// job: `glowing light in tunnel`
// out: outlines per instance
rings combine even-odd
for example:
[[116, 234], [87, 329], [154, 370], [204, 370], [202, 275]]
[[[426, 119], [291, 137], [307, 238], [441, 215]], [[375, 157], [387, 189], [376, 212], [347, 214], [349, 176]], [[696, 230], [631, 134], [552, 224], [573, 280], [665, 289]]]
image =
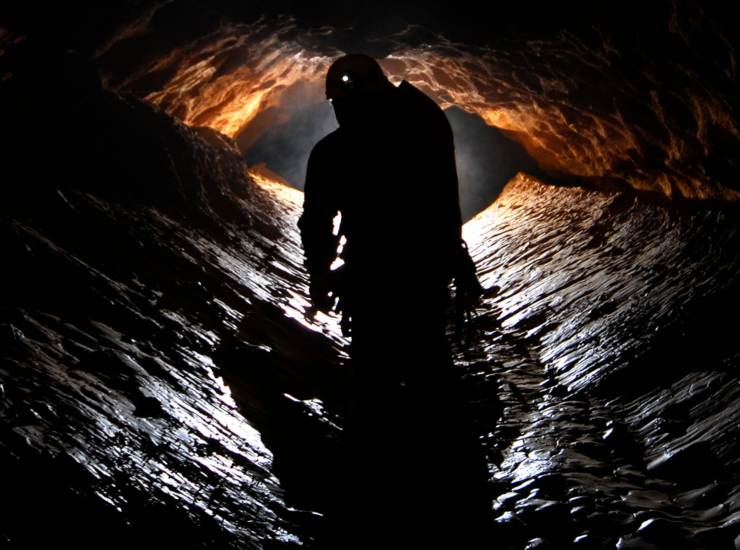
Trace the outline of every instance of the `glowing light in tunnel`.
[[255, 183], [272, 195], [289, 204], [296, 207], [301, 207], [303, 203], [304, 193], [297, 189], [290, 184], [271, 172], [263, 165], [258, 165], [249, 168], [248, 172]]

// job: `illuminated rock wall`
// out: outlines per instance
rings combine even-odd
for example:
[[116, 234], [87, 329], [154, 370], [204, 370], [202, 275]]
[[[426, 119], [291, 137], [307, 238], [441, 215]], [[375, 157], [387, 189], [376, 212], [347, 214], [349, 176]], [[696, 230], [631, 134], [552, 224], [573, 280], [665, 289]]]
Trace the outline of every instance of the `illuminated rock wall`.
[[[444, 108], [453, 105], [475, 114], [523, 144], [544, 170], [599, 188], [631, 188], [677, 197], [735, 200], [738, 196], [738, 165], [730, 158], [740, 145], [740, 131], [737, 124], [737, 78], [734, 45], [714, 21], [701, 12], [669, 3], [671, 7], [647, 27], [654, 35], [645, 46], [625, 28], [600, 35], [597, 28], [584, 36], [564, 31], [544, 38], [508, 39], [506, 35], [476, 33], [470, 42], [448, 39], [443, 21], [431, 29], [410, 24], [390, 37], [368, 30], [367, 47], [379, 50], [379, 60], [395, 84], [405, 78], [435, 98]], [[137, 95], [191, 126], [208, 126], [236, 139], [244, 150], [266, 126], [280, 122], [305, 105], [323, 100], [323, 76], [332, 59], [344, 52], [343, 27], [313, 27], [291, 17], [264, 17], [249, 23], [226, 19], [170, 44], [157, 55], [131, 64], [127, 73], [115, 72], [121, 60], [130, 57], [140, 43], [155, 41], [158, 33], [168, 38], [167, 27], [154, 25], [151, 14], [123, 29], [97, 53], [110, 87]]]

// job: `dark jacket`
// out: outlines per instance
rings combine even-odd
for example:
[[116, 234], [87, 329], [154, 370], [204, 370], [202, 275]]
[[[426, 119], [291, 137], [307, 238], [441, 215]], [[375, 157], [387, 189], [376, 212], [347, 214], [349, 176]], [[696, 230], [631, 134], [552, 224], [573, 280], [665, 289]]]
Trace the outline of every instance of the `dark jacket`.
[[[305, 183], [304, 209], [298, 223], [303, 243], [307, 269], [312, 278], [325, 278], [336, 255], [340, 235], [347, 237], [342, 256], [350, 273], [351, 287], [355, 293], [378, 285], [412, 281], [416, 284], [447, 284], [454, 275], [455, 266], [461, 253], [461, 219], [452, 130], [445, 115], [438, 104], [405, 80], [384, 94], [373, 105], [367, 124], [355, 129], [342, 127], [327, 135], [314, 146], [309, 159]], [[339, 236], [332, 233], [332, 222], [338, 211], [342, 216]]]

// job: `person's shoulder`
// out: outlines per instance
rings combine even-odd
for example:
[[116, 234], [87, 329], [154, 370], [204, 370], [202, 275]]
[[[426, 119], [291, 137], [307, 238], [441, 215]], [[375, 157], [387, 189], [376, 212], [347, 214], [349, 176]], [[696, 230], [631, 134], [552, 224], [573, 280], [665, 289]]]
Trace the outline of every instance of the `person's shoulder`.
[[341, 128], [338, 128], [321, 138], [314, 146], [312, 150], [312, 155], [332, 154], [343, 144], [343, 132], [341, 132]]
[[417, 87], [405, 80], [403, 80], [398, 87], [399, 93], [404, 95], [407, 104], [413, 105], [416, 116], [424, 119], [447, 132], [451, 132], [451, 127], [444, 111], [433, 99]]
[[429, 109], [437, 111], [442, 111], [441, 107], [430, 97], [420, 89], [406, 80], [404, 78], [397, 88], [406, 98], [416, 101], [420, 105], [424, 106]]

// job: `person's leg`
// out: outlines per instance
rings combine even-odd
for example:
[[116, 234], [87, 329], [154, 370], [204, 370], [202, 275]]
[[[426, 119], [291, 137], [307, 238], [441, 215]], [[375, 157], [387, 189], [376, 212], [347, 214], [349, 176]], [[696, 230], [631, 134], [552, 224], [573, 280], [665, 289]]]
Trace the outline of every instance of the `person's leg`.
[[439, 288], [437, 293], [408, 291], [395, 297], [380, 293], [360, 302], [353, 316], [352, 354], [354, 381], [350, 389], [353, 404], [344, 429], [346, 446], [341, 497], [336, 512], [347, 547], [379, 548], [390, 542], [446, 541], [450, 544], [467, 539], [465, 548], [474, 548], [472, 540], [486, 539], [484, 531], [491, 521], [487, 484], [487, 467], [473, 427], [460, 381], [454, 370], [445, 334], [445, 295]]
[[475, 429], [472, 409], [461, 378], [453, 363], [446, 334], [446, 308], [447, 288], [438, 288], [434, 290], [420, 293], [410, 301], [417, 313], [417, 323], [407, 331], [409, 339], [408, 372], [406, 419], [410, 436], [408, 443], [409, 466], [416, 488], [419, 511], [427, 516], [426, 525], [434, 526], [429, 534], [438, 541], [445, 539], [449, 544], [466, 540], [465, 548], [484, 548], [491, 543], [490, 529], [493, 523], [492, 502], [488, 482], [489, 474], [484, 452]]
[[371, 297], [369, 293], [353, 304], [351, 352], [352, 359], [348, 401], [350, 405], [344, 419], [341, 454], [336, 475], [337, 490], [334, 504], [327, 515], [328, 532], [322, 548], [378, 549], [389, 545], [388, 540], [398, 528], [400, 496], [404, 494], [404, 478], [399, 467], [397, 424], [399, 416], [399, 380], [392, 376], [398, 342], [393, 341], [398, 335], [398, 329], [388, 333], [383, 313], [390, 307], [385, 294], [377, 293]]

